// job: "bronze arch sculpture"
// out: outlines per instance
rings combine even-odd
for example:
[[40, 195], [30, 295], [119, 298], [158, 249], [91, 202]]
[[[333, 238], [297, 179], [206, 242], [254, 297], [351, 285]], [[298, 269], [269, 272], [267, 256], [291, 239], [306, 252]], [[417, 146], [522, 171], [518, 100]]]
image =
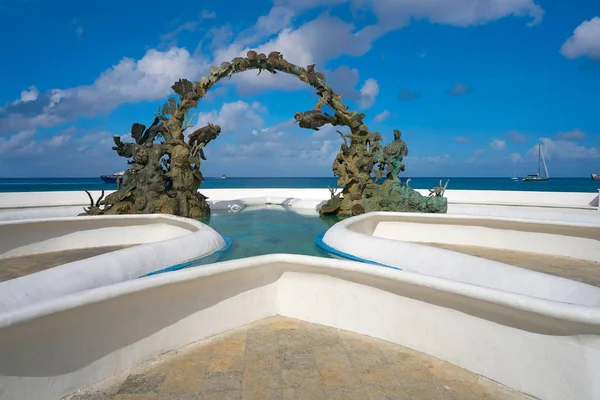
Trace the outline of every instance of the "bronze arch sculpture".
[[[130, 159], [131, 168], [125, 173], [122, 184], [117, 191], [89, 207], [84, 215], [150, 213], [165, 213], [194, 218], [210, 215], [210, 208], [205, 197], [198, 190], [203, 179], [200, 169], [201, 160], [205, 160], [203, 148], [218, 136], [221, 130], [220, 126], [210, 124], [193, 132], [185, 143], [184, 131], [192, 125], [193, 117], [188, 114], [218, 81], [239, 72], [256, 69], [274, 74], [278, 71], [293, 75], [317, 89], [319, 100], [313, 110], [296, 113], [294, 117], [302, 128], [317, 130], [328, 123], [337, 126], [347, 126], [352, 133], [344, 135], [340, 132], [343, 142], [333, 165], [333, 172], [343, 190], [338, 193], [330, 188], [331, 198], [321, 209], [321, 214], [358, 215], [370, 211], [402, 211], [447, 212], [447, 200], [442, 196], [445, 188], [440, 185], [430, 196], [423, 196], [399, 180], [398, 173], [405, 170], [402, 161], [409, 151], [398, 130], [394, 130], [394, 141], [382, 148], [381, 137], [378, 132], [371, 132], [363, 121], [365, 114], [350, 110], [341, 101], [341, 96], [331, 89], [321, 72], [316, 72], [313, 65], [303, 68], [290, 63], [278, 52], [272, 52], [268, 55], [251, 50], [246, 57], [238, 57], [210, 68], [210, 74], [193, 83], [182, 78], [171, 87], [179, 98], [170, 98], [157, 113], [150, 128], [134, 122], [130, 133], [136, 143], [122, 143], [119, 137], [114, 137], [114, 149], [120, 156]], [[334, 112], [333, 117], [320, 111], [327, 104]]]

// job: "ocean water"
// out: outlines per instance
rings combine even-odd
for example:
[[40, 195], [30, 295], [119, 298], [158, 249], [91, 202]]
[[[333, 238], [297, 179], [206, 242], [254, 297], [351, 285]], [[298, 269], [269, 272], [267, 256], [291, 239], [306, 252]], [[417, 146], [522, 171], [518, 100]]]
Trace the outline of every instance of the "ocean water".
[[[410, 186], [416, 189], [423, 189], [435, 187], [441, 179], [450, 179], [447, 189], [468, 190], [492, 190], [525, 191], [576, 192], [597, 192], [600, 187], [600, 181], [594, 181], [589, 178], [552, 178], [548, 181], [542, 182], [514, 182], [509, 178], [411, 178]], [[98, 177], [91, 178], [0, 178], [0, 192], [31, 192], [60, 191], [101, 190], [112, 190], [116, 188], [116, 184], [106, 184]], [[322, 188], [337, 186], [335, 178], [288, 178], [256, 178], [228, 177], [227, 179], [215, 178], [207, 178], [200, 189], [225, 188]]]

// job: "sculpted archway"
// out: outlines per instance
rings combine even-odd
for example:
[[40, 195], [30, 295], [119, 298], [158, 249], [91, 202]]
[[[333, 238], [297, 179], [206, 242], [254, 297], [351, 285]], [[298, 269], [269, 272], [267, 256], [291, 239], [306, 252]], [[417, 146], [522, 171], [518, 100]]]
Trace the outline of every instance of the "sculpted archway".
[[[363, 122], [365, 114], [352, 111], [341, 102], [341, 97], [326, 83], [324, 75], [314, 70], [315, 64], [303, 68], [286, 61], [278, 51], [267, 55], [250, 50], [245, 57], [238, 57], [210, 68], [210, 74], [193, 83], [182, 78], [171, 87], [179, 98], [171, 97], [158, 111], [150, 128], [135, 122], [130, 133], [136, 143], [122, 143], [119, 137], [114, 137], [114, 150], [121, 156], [129, 159], [130, 168], [124, 175], [122, 184], [118, 190], [86, 209], [86, 215], [110, 214], [165, 213], [194, 218], [210, 215], [210, 209], [205, 197], [198, 190], [203, 179], [200, 169], [201, 161], [205, 160], [203, 148], [220, 134], [221, 127], [211, 124], [192, 132], [186, 143], [184, 133], [192, 124], [193, 118], [189, 113], [218, 81], [239, 72], [258, 69], [260, 74], [264, 69], [270, 73], [285, 72], [316, 88], [319, 99], [313, 110], [296, 113], [294, 117], [302, 128], [317, 129], [327, 124], [348, 127], [352, 133], [345, 135], [340, 132], [343, 142], [332, 167], [342, 191], [338, 193], [331, 188], [331, 199], [321, 209], [322, 214], [356, 215], [375, 210], [445, 212], [448, 204], [443, 196], [444, 187], [439, 186], [429, 197], [421, 195], [399, 180], [398, 173], [405, 170], [401, 160], [409, 153], [399, 131], [394, 131], [394, 141], [382, 148], [380, 134], [369, 130]], [[327, 104], [335, 113], [331, 116], [320, 111]]]

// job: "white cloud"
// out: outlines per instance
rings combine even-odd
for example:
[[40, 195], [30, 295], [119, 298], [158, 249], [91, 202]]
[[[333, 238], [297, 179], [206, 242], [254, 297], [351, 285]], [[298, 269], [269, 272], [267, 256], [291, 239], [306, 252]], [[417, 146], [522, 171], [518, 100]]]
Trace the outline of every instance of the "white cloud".
[[364, 110], [364, 109], [368, 109], [372, 107], [375, 103], [377, 97], [379, 93], [379, 86], [377, 80], [369, 78], [364, 83], [360, 90], [360, 94], [359, 107]]
[[512, 130], [508, 132], [503, 136], [508, 138], [512, 141], [517, 142], [523, 142], [527, 141], [527, 136], [525, 135], [520, 134], [516, 131]]
[[76, 32], [78, 36], [82, 36], [83, 32], [83, 28], [80, 26], [79, 25], [76, 29]]
[[469, 164], [474, 163], [478, 161], [480, 156], [484, 154], [486, 152], [486, 148], [478, 148], [480, 149], [476, 149], [472, 154], [465, 162]]
[[38, 98], [39, 94], [38, 89], [34, 86], [30, 86], [28, 89], [21, 92], [20, 99], [16, 101], [19, 102], [27, 102], [34, 101]]
[[[273, 51], [280, 51], [289, 62], [304, 67], [311, 64], [317, 64], [317, 70], [323, 70], [327, 61], [345, 54], [355, 56], [360, 56], [370, 49], [371, 43], [356, 36], [354, 25], [343, 21], [327, 14], [323, 14], [317, 18], [302, 25], [296, 29], [285, 27], [279, 30], [277, 36], [260, 45], [252, 47], [257, 51], [267, 54]], [[296, 90], [307, 86], [298, 80], [278, 74], [263, 73], [259, 76], [252, 73], [243, 73], [232, 79], [242, 94], [248, 94], [267, 89]], [[225, 48], [216, 51], [214, 55], [215, 64], [226, 61], [238, 56], [245, 56], [250, 47], [248, 41], [240, 34], [240, 40]], [[262, 21], [262, 32], [282, 27]], [[288, 20], [284, 19], [279, 20], [279, 24]]]
[[85, 176], [98, 176], [105, 173], [124, 169], [126, 165], [125, 159], [118, 156], [111, 148], [113, 142], [111, 133], [102, 131], [75, 132], [73, 127], [52, 136], [41, 136], [33, 130], [23, 131], [0, 138], [0, 175], [7, 177], [32, 176]]
[[[287, 60], [302, 67], [314, 63], [323, 70], [329, 60], [335, 59], [343, 55], [361, 56], [371, 49], [372, 42], [387, 32], [403, 27], [409, 22], [411, 17], [428, 19], [432, 22], [463, 26], [482, 24], [494, 20], [512, 15], [532, 17], [535, 23], [540, 22], [544, 10], [531, 0], [512, 0], [508, 1], [486, 0], [458, 0], [451, 3], [445, 0], [426, 0], [422, 1], [406, 0], [362, 0], [358, 1], [340, 0], [285, 0], [276, 2], [268, 15], [260, 17], [254, 26], [240, 34], [234, 43], [215, 51], [214, 58], [216, 64], [245, 54], [251, 47], [267, 54], [272, 51], [281, 51]], [[329, 6], [343, 3], [351, 3], [356, 6], [373, 11], [380, 21], [376, 24], [357, 32], [354, 25], [326, 13], [296, 28], [291, 27], [292, 17], [302, 11], [319, 6]], [[301, 84], [293, 79], [286, 79], [278, 74], [274, 76], [257, 77], [252, 74], [242, 74], [233, 81], [244, 95], [267, 89], [297, 90], [301, 88]], [[468, 84], [457, 88], [462, 94], [469, 91]], [[260, 45], [260, 39], [274, 35], [276, 35]]]
[[467, 84], [455, 83], [453, 87], [447, 91], [448, 94], [453, 95], [461, 95], [468, 94], [472, 92], [471, 86]]
[[560, 51], [563, 56], [570, 59], [578, 58], [586, 55], [592, 59], [596, 59], [600, 58], [600, 17], [595, 17], [581, 23], [574, 31], [572, 36], [563, 44]]
[[386, 120], [390, 117], [390, 113], [388, 110], [384, 110], [384, 111], [374, 117], [374, 122], [378, 123], [382, 122]]
[[535, 2], [531, 0], [455, 0], [451, 1], [445, 0], [345, 0], [279, 0], [277, 4], [285, 4], [297, 7], [313, 7], [319, 5], [329, 5], [349, 2], [364, 9], [370, 9], [378, 17], [380, 26], [376, 29], [392, 29], [400, 27], [409, 23], [411, 17], [417, 19], [427, 19], [433, 23], [438, 23], [459, 26], [479, 25], [512, 15], [529, 17], [531, 21], [528, 25], [534, 25], [541, 22], [545, 11]]
[[[570, 141], [560, 140], [553, 140], [549, 138], [540, 138], [543, 147], [542, 147], [544, 154], [547, 159], [572, 160], [597, 159], [600, 158], [600, 149], [593, 147], [587, 147], [580, 145], [578, 145]], [[536, 144], [530, 148], [527, 152], [528, 157], [537, 159], [538, 155], [538, 145]]]
[[406, 156], [406, 166], [414, 166], [426, 164], [446, 164], [452, 162], [452, 158], [449, 154], [445, 154], [441, 156]]
[[205, 126], [209, 123], [220, 125], [223, 133], [229, 134], [242, 129], [246, 132], [251, 132], [254, 130], [262, 128], [264, 124], [264, 119], [257, 113], [267, 111], [261, 104], [257, 102], [250, 104], [243, 101], [235, 101], [237, 102], [224, 103], [219, 111], [214, 110], [209, 112], [201, 113], [197, 116], [195, 127], [189, 129], [185, 132], [190, 133], [197, 128]]
[[[315, 63], [324, 72], [329, 61], [345, 55], [358, 57], [370, 50], [373, 42], [387, 32], [403, 27], [413, 18], [426, 19], [432, 22], [460, 26], [476, 25], [512, 15], [530, 17], [534, 23], [539, 22], [544, 12], [533, 0], [458, 0], [451, 2], [444, 0], [284, 0], [275, 2], [268, 15], [260, 17], [253, 26], [238, 36], [236, 41], [228, 46], [222, 46], [214, 52], [212, 59], [219, 63], [245, 54], [250, 45], [265, 53], [275, 50], [281, 51], [289, 61], [302, 66]], [[10, 103], [0, 111], [0, 132], [15, 132], [41, 127], [48, 127], [84, 116], [103, 115], [123, 103], [161, 99], [171, 93], [170, 86], [179, 78], [197, 79], [202, 71], [206, 71], [208, 66], [204, 60], [193, 56], [185, 49], [174, 47], [166, 51], [150, 50], [139, 60], [125, 58], [102, 74], [89, 86], [56, 89], [39, 94], [35, 100], [17, 104]], [[378, 20], [375, 24], [358, 31], [353, 24], [326, 13], [297, 27], [292, 27], [293, 19], [301, 12], [315, 7], [352, 2], [353, 7], [371, 11]], [[285, 89], [303, 87], [298, 80], [265, 73], [258, 77], [248, 72], [231, 80], [244, 92], [276, 88]], [[337, 88], [341, 92], [347, 90], [353, 93], [363, 109], [372, 106], [377, 96], [378, 84], [373, 78], [366, 80], [359, 92], [351, 85], [349, 89]], [[199, 24], [198, 20], [214, 17], [214, 13], [204, 10], [196, 22], [180, 24], [181, 30], [195, 31]], [[175, 38], [178, 32], [174, 32], [167, 40]]]
[[508, 157], [509, 161], [514, 164], [524, 163], [523, 162], [523, 157], [518, 153], [510, 153]]
[[21, 131], [6, 138], [0, 137], [0, 154], [7, 154], [10, 152], [20, 152], [26, 149], [30, 144], [32, 139], [35, 134], [35, 130], [29, 130], [27, 131]]
[[0, 111], [0, 133], [12, 132], [30, 129], [41, 126], [46, 127], [69, 121], [84, 115], [89, 117], [105, 114], [123, 103], [162, 99], [172, 93], [171, 86], [179, 78], [198, 79], [201, 70], [207, 66], [200, 60], [192, 58], [187, 50], [179, 48], [172, 48], [164, 53], [153, 49], [148, 51], [142, 59], [136, 61], [130, 58], [125, 58], [118, 64], [103, 72], [92, 85], [66, 89], [53, 89], [40, 94], [33, 88], [21, 94], [21, 100], [25, 94], [26, 102], [22, 101], [13, 102]]
[[203, 9], [200, 16], [201, 16], [202, 19], [211, 19], [216, 18], [216, 12], [211, 12], [205, 9]]
[[468, 138], [464, 136], [457, 136], [454, 138], [456, 142], [461, 143], [468, 143], [472, 141]]
[[584, 139], [588, 136], [587, 135], [586, 133], [577, 128], [567, 132], [560, 132], [556, 134], [556, 138], [558, 139], [569, 140], [579, 140]]
[[506, 141], [494, 138], [490, 143], [490, 146], [495, 150], [501, 150], [506, 149]]
[[[336, 130], [347, 131], [343, 128], [327, 125], [315, 131], [298, 128], [292, 118], [279, 124], [262, 129], [246, 130], [241, 130], [231, 136], [234, 140], [227, 142], [216, 141], [207, 146], [205, 151], [208, 161], [202, 168], [207, 176], [225, 173], [240, 176], [248, 176], [248, 173], [260, 176], [280, 176], [285, 175], [322, 176], [323, 171], [330, 171], [331, 162], [339, 150], [341, 140]], [[218, 160], [218, 165], [210, 162], [212, 159]], [[300, 172], [298, 165], [303, 166]], [[221, 171], [226, 167], [228, 171]]]

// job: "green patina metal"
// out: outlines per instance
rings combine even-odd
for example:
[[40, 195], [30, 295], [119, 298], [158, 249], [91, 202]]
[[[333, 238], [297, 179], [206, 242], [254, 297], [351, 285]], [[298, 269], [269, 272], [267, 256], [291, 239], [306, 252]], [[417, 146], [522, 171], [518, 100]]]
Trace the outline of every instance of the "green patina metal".
[[[333, 164], [333, 172], [343, 190], [338, 193], [331, 188], [331, 198], [321, 209], [321, 214], [356, 215], [371, 211], [396, 211], [447, 212], [447, 200], [443, 196], [445, 187], [438, 186], [429, 196], [423, 196], [399, 180], [398, 175], [405, 168], [402, 162], [409, 152], [398, 130], [394, 131], [394, 140], [385, 147], [381, 147], [381, 135], [377, 132], [371, 132], [363, 122], [365, 114], [352, 111], [341, 102], [341, 97], [326, 83], [324, 75], [312, 65], [303, 68], [286, 61], [280, 52], [272, 52], [268, 55], [251, 50], [247, 52], [247, 57], [238, 57], [210, 68], [210, 74], [193, 83], [182, 78], [171, 87], [178, 96], [170, 98], [158, 111], [150, 128], [134, 122], [130, 133], [135, 143], [124, 143], [116, 136], [113, 148], [119, 155], [128, 159], [131, 167], [124, 175], [122, 184], [116, 192], [90, 205], [84, 215], [151, 213], [165, 213], [194, 218], [209, 216], [210, 208], [205, 197], [198, 190], [203, 179], [200, 169], [201, 161], [205, 160], [203, 148], [220, 134], [221, 127], [210, 124], [191, 133], [186, 143], [184, 133], [193, 123], [193, 117], [188, 114], [219, 80], [247, 70], [267, 71], [274, 74], [278, 71], [293, 75], [316, 89], [319, 100], [312, 110], [296, 113], [294, 117], [302, 128], [317, 130], [326, 124], [349, 127], [351, 134], [341, 134], [343, 142]], [[333, 116], [322, 112], [324, 105], [333, 109]]]

